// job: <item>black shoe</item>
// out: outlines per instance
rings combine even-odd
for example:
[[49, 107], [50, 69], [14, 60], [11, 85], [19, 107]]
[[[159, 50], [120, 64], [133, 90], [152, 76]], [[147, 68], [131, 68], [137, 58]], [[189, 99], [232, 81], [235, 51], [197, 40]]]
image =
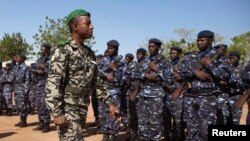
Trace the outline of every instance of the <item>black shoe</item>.
[[13, 126], [20, 126], [21, 125], [21, 121], [20, 121]]
[[117, 134], [113, 135], [111, 135], [111, 140], [109, 141], [117, 141]]
[[94, 127], [98, 125], [98, 122], [96, 121], [94, 122], [89, 124], [89, 127]]
[[4, 115], [8, 116], [12, 116], [12, 109], [7, 109], [6, 114]]
[[26, 127], [27, 125], [26, 117], [21, 117], [21, 124], [18, 126], [20, 127], [23, 128], [21, 127]]
[[110, 141], [110, 137], [109, 134], [103, 134], [103, 139], [100, 141]]
[[44, 124], [42, 123], [41, 123], [36, 127], [32, 129], [32, 130], [36, 131], [41, 130], [44, 128]]
[[42, 133], [46, 133], [50, 131], [50, 126], [49, 125], [45, 125], [43, 129], [42, 128]]

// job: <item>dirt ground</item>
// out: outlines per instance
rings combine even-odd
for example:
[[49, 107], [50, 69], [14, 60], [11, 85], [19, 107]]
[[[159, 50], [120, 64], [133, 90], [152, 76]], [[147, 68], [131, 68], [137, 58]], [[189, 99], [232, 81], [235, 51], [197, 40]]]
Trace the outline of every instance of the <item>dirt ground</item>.
[[[56, 128], [52, 122], [51, 125], [52, 131], [47, 133], [42, 133], [39, 131], [32, 131], [32, 128], [36, 127], [38, 123], [37, 114], [34, 115], [29, 115], [27, 120], [28, 124], [28, 127], [23, 128], [15, 127], [14, 125], [19, 119], [18, 115], [14, 115], [10, 117], [2, 116], [0, 116], [0, 140], [3, 141], [57, 141], [58, 139]], [[99, 141], [103, 138], [101, 134], [95, 134], [96, 128], [88, 128], [88, 124], [94, 121], [93, 111], [90, 103], [87, 119], [87, 122], [85, 126], [84, 133], [84, 135], [85, 141]], [[247, 105], [245, 104], [243, 108], [243, 112], [241, 120], [241, 124], [245, 124], [247, 109]], [[118, 140], [121, 141], [125, 140], [126, 136], [127, 135], [121, 134]]]

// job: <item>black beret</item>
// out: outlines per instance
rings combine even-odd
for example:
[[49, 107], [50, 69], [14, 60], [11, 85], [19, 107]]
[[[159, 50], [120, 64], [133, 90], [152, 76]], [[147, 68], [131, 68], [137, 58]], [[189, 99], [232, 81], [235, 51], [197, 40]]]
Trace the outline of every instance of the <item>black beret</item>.
[[147, 54], [146, 53], [147, 51], [143, 48], [139, 48], [137, 51], [137, 53]]
[[240, 59], [241, 54], [237, 51], [231, 51], [229, 54], [229, 56], [234, 56]]
[[127, 57], [128, 57], [132, 59], [134, 58], [134, 55], [130, 53], [128, 53], [124, 56]]
[[9, 62], [5, 64], [7, 65], [5, 66], [11, 66], [12, 65], [11, 62]]
[[16, 55], [24, 59], [25, 61], [26, 59], [26, 55], [22, 53]]
[[50, 50], [51, 49], [51, 45], [46, 43], [44, 43], [43, 42], [42, 47], [44, 47]]
[[158, 45], [159, 46], [163, 45], [162, 44], [162, 43], [159, 39], [155, 38], [151, 38], [149, 41], [149, 43], [154, 43]]
[[216, 49], [218, 49], [224, 47], [225, 48], [229, 47], [225, 44], [219, 44], [213, 47]]
[[108, 46], [119, 47], [119, 42], [116, 40], [111, 40], [107, 42], [107, 44]]
[[182, 48], [181, 48], [178, 46], [174, 46], [169, 49], [171, 50], [175, 50], [181, 53], [182, 52]]
[[95, 57], [100, 58], [104, 57], [103, 56], [102, 54], [99, 54]]
[[208, 38], [213, 39], [214, 37], [214, 33], [212, 31], [206, 30], [202, 30], [204, 31], [200, 31], [198, 34], [198, 38]]

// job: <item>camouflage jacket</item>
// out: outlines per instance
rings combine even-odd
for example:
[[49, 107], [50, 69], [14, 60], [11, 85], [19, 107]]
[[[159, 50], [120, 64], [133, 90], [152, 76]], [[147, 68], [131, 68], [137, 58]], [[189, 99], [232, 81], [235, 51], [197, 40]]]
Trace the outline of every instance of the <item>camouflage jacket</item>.
[[14, 88], [14, 75], [15, 77], [14, 72], [13, 70], [8, 70], [10, 71], [4, 71], [3, 78], [3, 91], [6, 92], [13, 92]]
[[242, 73], [242, 78], [244, 82], [246, 85], [247, 89], [249, 89], [250, 87], [250, 59], [247, 64], [245, 66]]
[[64, 105], [71, 103], [65, 103], [64, 94], [66, 93], [70, 93], [70, 96], [73, 97], [80, 95], [88, 96], [90, 92], [89, 88], [96, 89], [98, 99], [103, 100], [110, 101], [106, 99], [109, 95], [107, 90], [107, 86], [103, 82], [98, 76], [98, 71], [94, 53], [89, 47], [83, 46], [78, 45], [75, 41], [70, 38], [68, 42], [55, 49], [53, 54], [51, 58], [47, 81], [45, 89], [46, 96], [45, 100], [47, 105], [51, 112], [53, 117], [56, 117], [64, 114]]

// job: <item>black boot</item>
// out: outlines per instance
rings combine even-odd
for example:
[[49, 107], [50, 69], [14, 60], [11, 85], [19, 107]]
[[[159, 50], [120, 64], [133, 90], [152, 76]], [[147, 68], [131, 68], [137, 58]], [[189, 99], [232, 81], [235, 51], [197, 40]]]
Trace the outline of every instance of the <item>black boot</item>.
[[20, 121], [13, 126], [20, 126], [22, 122], [21, 123], [21, 118], [20, 116]]
[[21, 117], [21, 123], [19, 127], [22, 127], [20, 128], [25, 127], [27, 126], [27, 124], [26, 117]]
[[117, 134], [112, 134], [111, 137], [111, 141], [117, 141]]
[[35, 131], [40, 130], [42, 130], [44, 127], [44, 123], [40, 122], [38, 126], [32, 129]]
[[12, 109], [10, 108], [8, 108], [6, 112], [6, 116], [12, 116]]
[[110, 141], [110, 139], [109, 134], [103, 134], [103, 139], [100, 141]]
[[42, 131], [42, 133], [46, 133], [50, 131], [50, 124], [48, 123], [46, 123], [43, 128]]

